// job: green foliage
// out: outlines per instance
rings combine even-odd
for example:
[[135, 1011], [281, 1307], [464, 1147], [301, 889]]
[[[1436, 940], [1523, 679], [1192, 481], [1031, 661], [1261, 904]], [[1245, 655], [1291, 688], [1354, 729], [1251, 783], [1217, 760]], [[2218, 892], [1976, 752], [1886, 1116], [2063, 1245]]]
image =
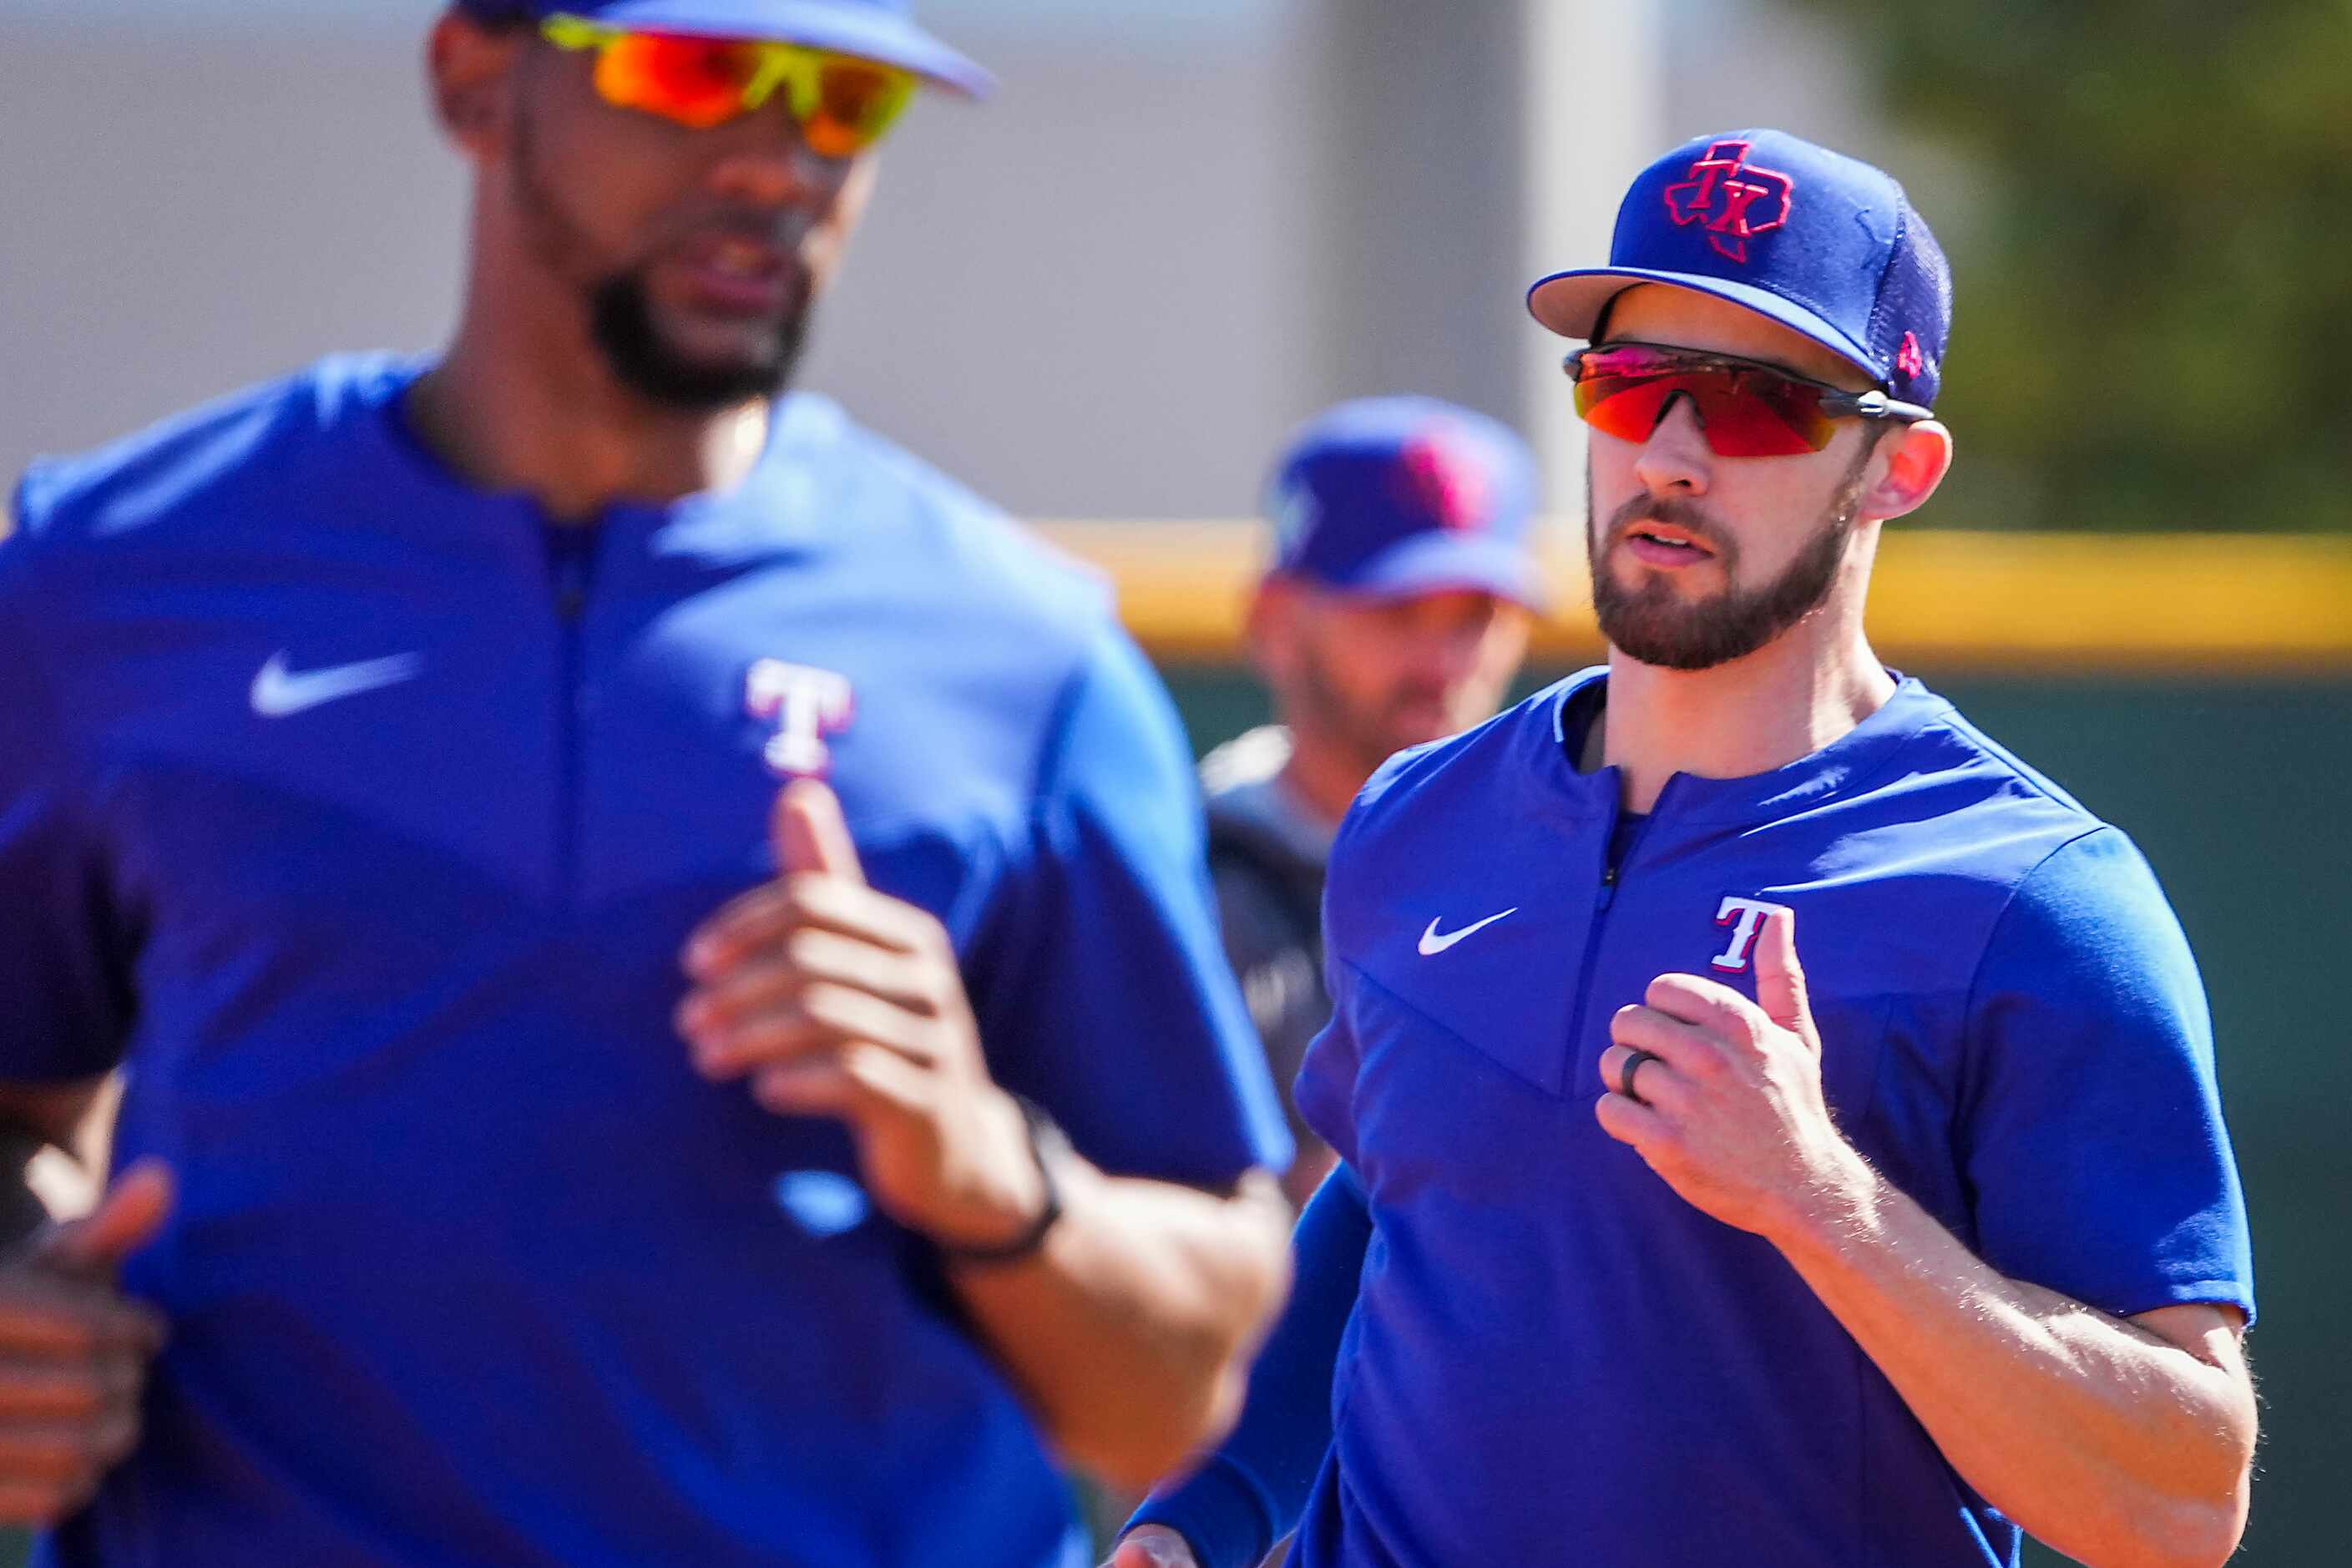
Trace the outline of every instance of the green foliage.
[[1933, 521], [1972, 527], [2352, 531], [2352, 0], [1944, 0], [1937, 4], [1800, 0], [1852, 26], [1876, 69], [1887, 118], [1904, 135], [1954, 160], [1895, 163], [1952, 257], [1957, 320], [1940, 409], [1958, 434], [1961, 458]]

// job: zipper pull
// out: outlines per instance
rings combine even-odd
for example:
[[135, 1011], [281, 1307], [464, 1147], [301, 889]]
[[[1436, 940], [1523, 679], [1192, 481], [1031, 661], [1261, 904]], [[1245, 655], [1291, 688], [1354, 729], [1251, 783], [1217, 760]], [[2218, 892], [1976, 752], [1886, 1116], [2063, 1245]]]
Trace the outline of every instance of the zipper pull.
[[547, 541], [556, 613], [561, 622], [568, 625], [577, 622], [584, 612], [593, 537], [585, 537], [576, 526], [550, 531]]

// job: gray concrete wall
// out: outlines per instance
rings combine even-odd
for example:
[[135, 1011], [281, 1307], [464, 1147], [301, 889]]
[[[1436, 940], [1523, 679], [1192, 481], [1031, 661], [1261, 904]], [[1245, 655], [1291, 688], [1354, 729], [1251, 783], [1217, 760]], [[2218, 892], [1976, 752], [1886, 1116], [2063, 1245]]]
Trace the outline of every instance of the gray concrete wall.
[[[804, 380], [1024, 515], [1175, 517], [1249, 512], [1268, 459], [1288, 426], [1340, 395], [1423, 390], [1482, 406], [1538, 434], [1563, 505], [1578, 493], [1579, 448], [1556, 374], [1557, 348], [1521, 314], [1519, 294], [1536, 270], [1599, 256], [1622, 179], [1664, 141], [1735, 117], [1846, 127], [1823, 39], [1756, 0], [925, 0], [926, 18], [1000, 72], [1003, 90], [985, 108], [922, 102], [886, 152], [881, 191], [837, 294], [824, 304]], [[462, 244], [463, 172], [425, 122], [419, 53], [436, 0], [0, 0], [0, 475], [12, 477], [34, 452], [79, 448], [337, 347], [431, 347], [453, 318]]]
[[[1003, 92], [984, 109], [921, 103], [887, 153], [881, 191], [838, 295], [824, 304], [806, 380], [1014, 508], [1039, 514], [1226, 514], [1247, 508], [1272, 435], [1314, 408], [1322, 389], [1302, 296], [1312, 255], [1310, 104], [1298, 93], [1297, 5], [1230, 6], [1191, 21], [1123, 26], [1099, 14], [961, 3], [938, 6], [954, 37], [1002, 73]], [[423, 0], [387, 0], [363, 15], [165, 9], [132, 25], [123, 0], [82, 14], [33, 0], [0, 5], [0, 468], [12, 476], [34, 451], [76, 448], [336, 347], [433, 345], [453, 318], [462, 237], [462, 170], [425, 124], [418, 44], [436, 7]]]

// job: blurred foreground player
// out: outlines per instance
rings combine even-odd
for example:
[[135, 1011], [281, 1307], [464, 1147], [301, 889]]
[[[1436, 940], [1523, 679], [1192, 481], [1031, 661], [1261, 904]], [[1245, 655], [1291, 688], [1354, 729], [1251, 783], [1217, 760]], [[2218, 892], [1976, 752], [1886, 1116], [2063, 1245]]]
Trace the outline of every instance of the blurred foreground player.
[[[21, 1135], [63, 1139], [91, 1081], [125, 1061], [121, 1178], [98, 1212], [0, 1277], [0, 1501], [13, 1518], [66, 1521], [45, 1557], [70, 1563], [1061, 1565], [1082, 1552], [1055, 1456], [1132, 1480], [1213, 1438], [1283, 1276], [1280, 1115], [1213, 927], [1190, 763], [1171, 708], [1094, 581], [1026, 542], [990, 509], [811, 395], [782, 396], [812, 298], [833, 271], [870, 181], [869, 148], [920, 79], [970, 92], [984, 79], [883, 0], [623, 0], [562, 15], [475, 5], [443, 17], [429, 51], [441, 121], [474, 169], [474, 246], [460, 330], [436, 361], [342, 357], [25, 479], [0, 571], [0, 1063]], [[138, 1369], [168, 1329], [142, 1406]]]
[[[1267, 489], [1276, 531], [1275, 556], [1251, 599], [1248, 646], [1272, 696], [1276, 720], [1216, 749], [1202, 763], [1209, 816], [1209, 856], [1225, 942], [1276, 1077], [1286, 1091], [1330, 1010], [1322, 978], [1321, 896], [1329, 846], [1349, 805], [1378, 766], [1396, 752], [1455, 733], [1492, 715], [1520, 666], [1543, 586], [1529, 539], [1536, 489], [1533, 458], [1517, 436], [1489, 417], [1427, 398], [1392, 397], [1353, 401], [1326, 412], [1293, 437]], [[1330, 1168], [1332, 1153], [1293, 1113], [1299, 1152], [1283, 1185], [1301, 1206]]]
[[2217, 1101], [2207, 1005], [2179, 924], [2133, 845], [1870, 651], [1862, 610], [1882, 525], [1926, 502], [1949, 466], [1952, 437], [1931, 416], [1949, 321], [1949, 276], [1926, 226], [1886, 174], [1763, 130], [1690, 142], [1649, 167], [1624, 199], [1608, 266], [1543, 279], [1529, 302], [1545, 326], [1593, 343], [1570, 357], [1576, 405], [1591, 426], [1589, 551], [1609, 658], [1465, 734], [1392, 761], [1357, 801], [1335, 847], [1327, 910], [1335, 1019], [1308, 1052], [1298, 1102], [1344, 1159], [1300, 1221], [1295, 1300], [1256, 1366], [1242, 1427], [1192, 1479], [1148, 1506], [1119, 1564], [1244, 1564], [1303, 1512], [1296, 1560], [1307, 1566], [1489, 1563], [1979, 1565], [2016, 1562], [2021, 1528], [2087, 1564], [2219, 1564], [2244, 1524], [2256, 1415], [2241, 1338], [2254, 1309], [2242, 1194]]

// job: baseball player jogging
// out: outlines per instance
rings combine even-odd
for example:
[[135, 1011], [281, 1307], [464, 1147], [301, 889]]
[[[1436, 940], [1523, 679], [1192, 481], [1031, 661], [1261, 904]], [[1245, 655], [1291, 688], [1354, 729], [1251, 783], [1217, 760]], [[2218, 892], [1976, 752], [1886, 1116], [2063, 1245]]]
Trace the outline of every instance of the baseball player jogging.
[[0, 1511], [56, 1527], [41, 1560], [60, 1564], [1064, 1565], [1086, 1558], [1057, 1460], [1139, 1483], [1219, 1432], [1284, 1276], [1281, 1113], [1216, 939], [1190, 760], [1171, 709], [1094, 580], [1023, 540], [996, 512], [811, 395], [784, 393], [804, 323], [867, 195], [874, 144], [920, 83], [971, 95], [986, 79], [888, 0], [467, 0], [432, 31], [434, 101], [474, 174], [468, 296], [454, 341], [432, 358], [341, 357], [24, 479], [0, 581], [0, 1098], [20, 1144], [65, 1138], [96, 1079], [126, 1063], [118, 1178], [99, 1210], [0, 1269]]
[[2022, 1531], [2089, 1564], [2219, 1564], [2245, 1521], [2256, 1414], [2241, 1340], [2255, 1309], [2241, 1191], [2217, 1101], [2207, 1006], [2178, 921], [2131, 843], [1870, 651], [1862, 608], [1881, 528], [1927, 500], [1951, 462], [1952, 436], [1932, 417], [1949, 324], [1949, 276], [1929, 229], [1887, 174], [1783, 133], [1754, 130], [1688, 142], [1644, 170], [1622, 201], [1609, 265], [1543, 279], [1528, 301], [1544, 326], [1586, 343], [1567, 361], [1575, 405], [1591, 427], [1589, 550], [1608, 658], [1471, 731], [1393, 759], [1358, 798], [1334, 847], [1326, 910], [1334, 1021], [1308, 1050], [1297, 1102], [1344, 1161], [1301, 1217], [1296, 1298], [1257, 1364], [1242, 1425], [1216, 1455], [1142, 1510], [1118, 1564], [1246, 1564], [1297, 1521], [1305, 1568], [1547, 1563], [1977, 1566], [2017, 1562]]

